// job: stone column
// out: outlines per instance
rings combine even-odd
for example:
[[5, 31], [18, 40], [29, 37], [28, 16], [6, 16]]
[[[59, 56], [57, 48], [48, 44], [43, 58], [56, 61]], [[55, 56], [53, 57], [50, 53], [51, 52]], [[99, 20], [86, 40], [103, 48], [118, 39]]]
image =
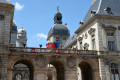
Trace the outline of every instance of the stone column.
[[39, 69], [37, 70], [35, 70], [34, 73], [34, 80], [47, 80], [47, 70], [43, 69], [45, 70]]
[[78, 80], [78, 75], [77, 71], [76, 58], [71, 56], [67, 58], [66, 61], [65, 74], [65, 80]]
[[99, 68], [100, 76], [100, 80], [107, 80], [106, 77], [106, 71], [104, 62], [103, 58], [100, 58], [99, 61]]
[[8, 69], [7, 74], [7, 80], [12, 80], [13, 76], [13, 70], [12, 69]]
[[78, 80], [78, 78], [77, 69], [72, 69], [74, 70], [70, 69], [72, 70], [67, 69], [69, 70], [65, 70], [65, 80]]
[[7, 69], [8, 59], [8, 55], [4, 54], [6, 55], [1, 54], [3, 55], [0, 55], [0, 80], [7, 80]]
[[41, 56], [37, 56], [35, 59], [36, 65], [34, 69], [34, 80], [47, 80], [47, 67], [46, 69], [47, 65], [47, 60], [45, 56], [39, 55]]

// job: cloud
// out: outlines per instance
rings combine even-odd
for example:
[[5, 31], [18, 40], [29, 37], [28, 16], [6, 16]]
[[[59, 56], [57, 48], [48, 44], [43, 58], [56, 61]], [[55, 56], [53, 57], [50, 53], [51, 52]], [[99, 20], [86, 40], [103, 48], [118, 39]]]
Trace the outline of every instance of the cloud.
[[37, 33], [37, 37], [43, 38], [47, 39], [47, 35], [46, 35], [42, 33]]
[[17, 2], [15, 4], [15, 9], [18, 10], [22, 10], [24, 7], [24, 5], [22, 5]]

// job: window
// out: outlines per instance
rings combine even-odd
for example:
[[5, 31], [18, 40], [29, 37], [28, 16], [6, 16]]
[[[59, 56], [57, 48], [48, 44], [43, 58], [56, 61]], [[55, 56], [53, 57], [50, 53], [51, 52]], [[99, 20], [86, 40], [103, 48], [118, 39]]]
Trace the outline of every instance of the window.
[[96, 48], [95, 39], [92, 39], [92, 50], [95, 50]]
[[118, 26], [118, 30], [120, 30], [120, 26]]
[[107, 33], [107, 36], [114, 36], [114, 33]]
[[60, 42], [60, 38], [58, 37], [56, 37], [56, 42]]
[[114, 51], [115, 50], [114, 41], [108, 41], [108, 47], [109, 51]]
[[110, 66], [111, 76], [112, 80], [119, 80], [119, 73], [118, 68], [118, 64], [114, 63], [111, 63]]
[[66, 38], [63, 38], [63, 40], [66, 40]]

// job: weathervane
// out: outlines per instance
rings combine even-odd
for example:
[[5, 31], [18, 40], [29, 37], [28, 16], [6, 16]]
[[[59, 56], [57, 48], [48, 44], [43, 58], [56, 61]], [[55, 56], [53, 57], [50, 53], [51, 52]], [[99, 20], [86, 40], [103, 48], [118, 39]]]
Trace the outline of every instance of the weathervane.
[[59, 6], [57, 6], [57, 12], [59, 12]]

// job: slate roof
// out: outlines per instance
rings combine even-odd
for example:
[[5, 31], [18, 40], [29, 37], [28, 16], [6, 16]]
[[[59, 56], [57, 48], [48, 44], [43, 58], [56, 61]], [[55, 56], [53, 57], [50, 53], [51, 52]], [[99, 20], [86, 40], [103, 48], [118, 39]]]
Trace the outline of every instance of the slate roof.
[[16, 31], [17, 33], [17, 26], [14, 20], [13, 21], [11, 31]]
[[47, 40], [51, 35], [55, 34], [64, 35], [70, 35], [70, 32], [67, 26], [62, 24], [54, 24], [53, 26], [48, 33]]
[[77, 34], [75, 34], [70, 37], [69, 38], [66, 42], [63, 48], [65, 48], [69, 46], [75, 42], [76, 40], [77, 42]]
[[[115, 16], [120, 16], [120, 0], [96, 0], [91, 6], [83, 21], [86, 22], [92, 17], [91, 14], [92, 9], [93, 10], [96, 11], [96, 15], [102, 15]], [[111, 13], [113, 14], [108, 14], [104, 11], [106, 7], [107, 8], [108, 7], [111, 8]]]

